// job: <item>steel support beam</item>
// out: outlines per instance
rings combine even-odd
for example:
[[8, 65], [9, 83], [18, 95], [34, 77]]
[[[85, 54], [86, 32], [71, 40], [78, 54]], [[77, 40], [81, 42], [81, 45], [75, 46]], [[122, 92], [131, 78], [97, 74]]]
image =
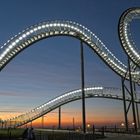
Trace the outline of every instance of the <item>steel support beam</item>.
[[42, 130], [44, 127], [44, 114], [42, 117]]
[[[136, 104], [136, 109], [137, 121], [137, 126], [140, 130], [140, 121], [139, 114], [138, 103], [134, 103]], [[134, 87], [135, 99], [137, 99], [136, 90], [136, 84], [134, 82]]]
[[75, 130], [75, 120], [73, 116], [73, 130]]
[[136, 102], [136, 108], [137, 120], [137, 126], [140, 130], [140, 122], [139, 113], [138, 104]]
[[83, 130], [84, 135], [86, 132], [86, 119], [85, 104], [85, 93], [84, 89], [85, 85], [84, 74], [84, 52], [83, 43], [81, 40], [80, 44], [81, 50], [80, 48], [81, 52], [81, 83], [82, 97], [82, 116]]
[[30, 127], [32, 127], [32, 120], [30, 123]]
[[125, 123], [126, 131], [128, 131], [128, 122], [127, 111], [126, 104], [125, 91], [124, 83], [124, 79], [123, 78], [121, 79], [122, 83], [122, 89], [123, 99], [124, 111]]
[[[139, 122], [138, 118], [139, 120], [139, 116], [138, 115], [136, 119], [136, 111], [138, 110], [134, 110], [137, 109], [137, 105], [136, 108], [135, 107], [134, 97], [135, 93], [134, 95], [135, 90], [136, 90], [134, 85], [133, 85], [131, 73], [131, 67], [129, 57], [128, 60], [128, 71], [126, 73], [124, 79], [123, 77], [122, 80], [122, 91], [123, 95], [124, 111], [125, 121], [126, 131], [128, 131], [128, 126], [129, 128], [128, 123], [128, 113], [130, 109], [130, 106], [132, 106], [132, 110], [133, 120], [135, 132], [137, 133], [137, 119]], [[128, 105], [128, 106], [127, 108], [126, 101], [125, 95], [126, 95], [125, 91], [130, 95], [131, 99], [131, 100]], [[128, 74], [129, 78], [129, 90], [125, 84], [125, 82], [126, 78], [125, 78]]]
[[60, 105], [58, 112], [58, 129], [61, 129], [61, 107]]
[[131, 95], [132, 109], [133, 116], [134, 126], [135, 131], [137, 134], [137, 127], [136, 114], [135, 108], [134, 97], [133, 86], [132, 81], [131, 72], [130, 61], [128, 57], [128, 63], [129, 75], [130, 89]]

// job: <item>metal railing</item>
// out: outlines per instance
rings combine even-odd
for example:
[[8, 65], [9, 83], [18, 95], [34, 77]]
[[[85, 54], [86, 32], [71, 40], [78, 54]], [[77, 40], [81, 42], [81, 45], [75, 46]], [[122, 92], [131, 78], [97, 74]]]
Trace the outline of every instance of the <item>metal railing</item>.
[[[3, 126], [8, 127], [18, 127], [28, 123], [42, 116], [59, 107], [70, 102], [81, 99], [81, 89], [79, 89], [77, 90], [71, 91], [61, 95], [39, 106], [24, 114], [11, 118], [7, 119], [9, 120], [2, 121], [3, 125]], [[123, 100], [122, 93], [123, 92], [119, 89], [115, 88], [95, 87], [88, 87], [90, 88], [85, 88], [85, 98], [106, 98], [119, 100]], [[140, 98], [136, 98], [138, 99], [135, 99], [135, 102], [140, 103]], [[126, 99], [126, 101], [131, 101], [130, 97], [127, 96]]]

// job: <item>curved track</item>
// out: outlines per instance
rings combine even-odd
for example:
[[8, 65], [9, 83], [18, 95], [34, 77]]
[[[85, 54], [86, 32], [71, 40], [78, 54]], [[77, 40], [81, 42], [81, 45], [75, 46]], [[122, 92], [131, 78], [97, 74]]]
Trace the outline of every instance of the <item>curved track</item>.
[[[70, 21], [52, 21], [48, 22], [45, 22], [37, 24], [26, 29], [19, 33], [9, 40], [2, 46], [1, 45], [0, 54], [0, 70], [13, 58], [20, 52], [32, 44], [42, 39], [44, 39], [48, 37], [64, 35], [67, 36], [72, 36], [84, 42], [95, 51], [98, 56], [113, 70], [119, 75], [128, 79], [129, 79], [129, 75], [127, 66], [126, 66], [114, 56], [98, 37], [88, 29], [80, 24]], [[128, 35], [128, 23], [135, 17], [135, 13], [137, 13], [138, 18], [140, 14], [139, 9], [140, 8], [132, 8], [134, 9], [130, 9], [125, 13], [124, 14], [120, 20], [120, 26], [119, 30], [120, 34], [120, 38], [122, 41], [123, 46], [126, 51], [132, 60], [139, 66], [139, 61], [136, 60], [140, 60], [139, 54], [135, 51], [133, 44], [129, 45], [130, 43]], [[137, 83], [140, 84], [140, 72], [138, 71], [135, 72], [131, 70], [132, 80]]]
[[[127, 77], [125, 78], [129, 79], [129, 75], [127, 66], [125, 65], [115, 57], [97, 36], [88, 29], [80, 24], [70, 21], [51, 21], [49, 22], [45, 22], [34, 25], [24, 30], [13, 37], [4, 44], [0, 49], [0, 70], [2, 70], [6, 65], [9, 62], [19, 53], [34, 43], [41, 40], [49, 37], [58, 36], [71, 36], [76, 38], [82, 41], [87, 44], [90, 48], [92, 48], [95, 53], [114, 71], [119, 75], [122, 77]], [[81, 98], [81, 90], [77, 90], [65, 94], [58, 97], [34, 109], [27, 113], [14, 118], [10, 119], [4, 122], [9, 126], [15, 127], [20, 126], [29, 122], [36, 119], [44, 114], [45, 114], [62, 105], [72, 101], [77, 100]], [[140, 17], [140, 8], [131, 8], [124, 12], [120, 19], [119, 26], [119, 35], [121, 42], [122, 45], [125, 51], [130, 58], [136, 65], [140, 67], [140, 54], [137, 50], [135, 46], [133, 41], [131, 39], [131, 35], [129, 31], [129, 26], [132, 20]], [[92, 87], [94, 88], [89, 88], [85, 89], [86, 97], [86, 98], [91, 97], [99, 97], [115, 99], [122, 100], [122, 96], [117, 96], [115, 93], [113, 96], [112, 92], [116, 91], [113, 89], [108, 89], [100, 87]], [[132, 80], [137, 83], [140, 84], [140, 72], [132, 70], [131, 72]], [[140, 100], [135, 100], [135, 102], [140, 102]], [[129, 97], [127, 97], [126, 100], [129, 101]]]
[[[5, 125], [8, 127], [17, 127], [21, 126], [38, 118], [45, 114], [46, 114], [59, 107], [70, 102], [81, 99], [82, 95], [81, 93], [81, 89], [77, 89], [79, 90], [73, 90], [75, 91], [68, 92], [49, 101], [37, 107], [26, 113], [13, 118], [11, 118], [3, 122], [7, 124]], [[85, 88], [85, 97], [88, 98], [106, 98], [110, 99], [123, 100], [122, 93], [123, 92], [119, 89], [115, 88], [95, 87], [91, 87], [89, 88]], [[131, 101], [130, 97], [127, 96], [126, 99], [126, 101]], [[135, 99], [135, 102], [140, 103], [140, 97], [139, 99]]]
[[140, 8], [131, 8], [127, 10], [122, 14], [121, 18], [120, 16], [119, 27], [119, 38], [120, 36], [121, 43], [124, 49], [127, 54], [131, 59], [134, 63], [140, 67], [140, 52], [136, 46], [134, 41], [133, 40], [132, 33], [131, 35], [130, 29], [130, 25], [133, 20], [140, 19]]

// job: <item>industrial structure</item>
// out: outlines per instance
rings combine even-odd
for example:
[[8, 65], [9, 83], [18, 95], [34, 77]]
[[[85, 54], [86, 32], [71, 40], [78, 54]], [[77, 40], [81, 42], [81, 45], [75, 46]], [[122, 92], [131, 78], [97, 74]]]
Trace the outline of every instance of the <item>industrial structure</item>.
[[[40, 40], [55, 36], [71, 36], [80, 40], [81, 52], [81, 89], [75, 91], [69, 92], [50, 101], [24, 114], [8, 120], [3, 122], [8, 126], [12, 126], [17, 127], [36, 119], [37, 118], [64, 104], [72, 101], [77, 100], [82, 98], [83, 122], [83, 131], [86, 132], [85, 123], [86, 118], [85, 113], [85, 97], [94, 97], [99, 96], [118, 99], [123, 100], [124, 106], [124, 111], [126, 131], [128, 131], [128, 120], [127, 115], [131, 106], [132, 106], [133, 117], [135, 132], [137, 132], [137, 130], [140, 126], [138, 108], [137, 103], [139, 103], [136, 92], [136, 85], [140, 85], [140, 73], [139, 69], [140, 65], [140, 53], [136, 47], [131, 35], [130, 29], [130, 23], [134, 20], [140, 18], [140, 8], [130, 8], [123, 13], [120, 19], [118, 27], [118, 31], [121, 44], [126, 53], [128, 57], [128, 64], [126, 65], [124, 64], [118, 59], [113, 54], [96, 35], [84, 26], [80, 24], [70, 21], [53, 21], [43, 22], [29, 27], [16, 35], [5, 43], [0, 49], [0, 71], [18, 54], [28, 47]], [[90, 47], [112, 70], [121, 77], [122, 84], [122, 88], [119, 92], [121, 91], [123, 96], [122, 97], [110, 94], [110, 90], [107, 90], [108, 93], [104, 94], [105, 89], [101, 87], [93, 87], [88, 89], [84, 87], [84, 54], [83, 50], [84, 44]], [[129, 105], [127, 107], [126, 101], [129, 101]], [[129, 87], [126, 83], [126, 81], [129, 81]], [[127, 93], [130, 95], [128, 99]], [[13, 119], [15, 124], [13, 124]]]

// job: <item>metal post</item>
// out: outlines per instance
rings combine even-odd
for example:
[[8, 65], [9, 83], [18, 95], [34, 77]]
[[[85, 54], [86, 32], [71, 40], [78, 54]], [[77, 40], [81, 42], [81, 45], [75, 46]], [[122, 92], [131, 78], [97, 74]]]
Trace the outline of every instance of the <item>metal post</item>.
[[82, 112], [83, 126], [83, 133], [86, 133], [86, 120], [85, 107], [85, 95], [84, 88], [85, 84], [84, 79], [84, 57], [83, 46], [83, 42], [81, 41], [80, 45], [81, 43], [81, 83], [82, 97]]
[[[139, 116], [138, 103], [136, 103], [136, 109], [137, 121], [138, 127], [140, 130], [140, 121]], [[135, 99], [137, 99], [136, 90], [136, 86], [134, 82], [134, 89], [135, 95]]]
[[42, 130], [44, 127], [44, 114], [42, 117]]
[[59, 119], [58, 129], [61, 129], [61, 105], [59, 108], [59, 114], [58, 118], [59, 116], [58, 121]]
[[140, 120], [139, 115], [138, 104], [136, 102], [136, 107], [137, 117], [137, 121], [138, 127], [140, 130]]
[[32, 120], [30, 123], [30, 127], [32, 127]]
[[132, 107], [133, 116], [134, 126], [135, 132], [137, 132], [137, 126], [136, 115], [135, 110], [134, 97], [133, 89], [132, 80], [131, 74], [130, 61], [128, 57], [128, 64], [129, 74], [130, 88], [131, 95]]
[[73, 116], [73, 130], [75, 130], [75, 120]]
[[125, 123], [126, 131], [128, 131], [128, 122], [127, 113], [126, 104], [125, 93], [124, 84], [124, 80], [125, 79], [121, 78], [122, 84], [122, 91], [123, 97], [124, 111]]

